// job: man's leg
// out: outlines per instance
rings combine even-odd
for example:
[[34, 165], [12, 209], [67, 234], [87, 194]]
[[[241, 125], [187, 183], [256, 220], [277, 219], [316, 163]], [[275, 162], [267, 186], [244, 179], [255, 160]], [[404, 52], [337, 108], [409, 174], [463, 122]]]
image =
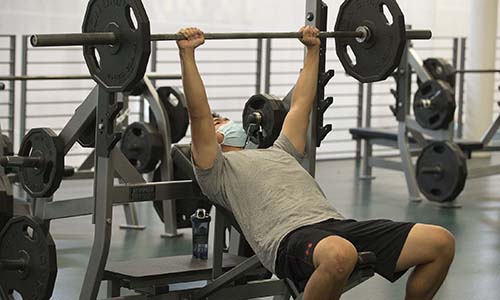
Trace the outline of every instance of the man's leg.
[[429, 225], [417, 224], [411, 229], [398, 260], [396, 268], [396, 271], [402, 271], [415, 266], [414, 270], [411, 274], [408, 280], [406, 290], [406, 300], [411, 300], [415, 299], [422, 300], [432, 299], [444, 281], [454, 257], [455, 249], [455, 243], [453, 235], [445, 229], [441, 227]]
[[315, 269], [306, 286], [304, 293], [304, 300], [338, 300], [340, 297], [349, 277], [357, 263], [358, 253], [355, 247], [348, 241], [338, 236], [330, 236], [320, 241], [314, 249], [313, 260]]

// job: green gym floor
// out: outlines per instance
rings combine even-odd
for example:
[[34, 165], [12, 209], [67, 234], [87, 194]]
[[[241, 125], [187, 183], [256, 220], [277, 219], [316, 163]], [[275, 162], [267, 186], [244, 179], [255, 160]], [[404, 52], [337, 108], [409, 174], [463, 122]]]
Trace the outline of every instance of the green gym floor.
[[[360, 182], [356, 180], [356, 163], [350, 160], [338, 161], [318, 162], [317, 178], [333, 205], [346, 216], [361, 220], [379, 218], [429, 223], [442, 225], [455, 234], [457, 242], [457, 251], [455, 260], [447, 280], [435, 299], [467, 299], [496, 300], [500, 299], [500, 187], [497, 177], [469, 180], [458, 202], [463, 205], [461, 209], [443, 209], [427, 201], [417, 204], [408, 202], [406, 188], [402, 173], [374, 169], [376, 179], [372, 182]], [[143, 231], [125, 231], [117, 227], [124, 222], [123, 208], [115, 206], [113, 236], [109, 260], [116, 261], [172, 255], [189, 254], [191, 245], [189, 230], [183, 230], [184, 236], [172, 239], [161, 239], [162, 226], [150, 203], [141, 203], [138, 207], [140, 221], [148, 227]], [[92, 243], [93, 229], [90, 216], [70, 219], [53, 221], [51, 230], [57, 246], [58, 274], [53, 299], [77, 299], [79, 294]], [[404, 298], [405, 277], [393, 285], [380, 277], [376, 276], [344, 295], [343, 299], [377, 299], [384, 300]], [[57, 194], [58, 198], [86, 196], [91, 194], [91, 182], [66, 182]], [[104, 282], [101, 288], [100, 297], [104, 297], [106, 289]], [[490, 161], [484, 159], [478, 163], [486, 163]]]

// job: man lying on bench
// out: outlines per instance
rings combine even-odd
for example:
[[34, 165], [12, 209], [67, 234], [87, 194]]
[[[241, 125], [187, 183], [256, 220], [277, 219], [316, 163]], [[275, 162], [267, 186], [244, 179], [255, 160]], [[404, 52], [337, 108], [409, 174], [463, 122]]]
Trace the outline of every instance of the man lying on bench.
[[391, 282], [396, 281], [410, 268], [415, 267], [407, 282], [406, 299], [432, 299], [443, 282], [454, 257], [454, 238], [448, 231], [440, 227], [429, 225], [378, 220], [360, 222], [346, 219], [332, 207], [317, 183], [300, 165], [304, 153], [310, 112], [314, 102], [317, 87], [320, 41], [317, 36], [319, 31], [312, 27], [302, 27], [303, 37], [301, 41], [307, 48], [304, 66], [296, 85], [290, 110], [287, 116], [280, 136], [270, 149], [243, 150], [246, 135], [242, 128], [226, 118], [212, 117], [204, 86], [195, 62], [195, 49], [204, 43], [204, 33], [196, 28], [188, 28], [180, 31], [188, 40], [178, 41], [183, 79], [183, 85], [191, 122], [192, 140], [192, 157], [198, 182], [203, 192], [210, 200], [221, 205], [232, 212], [249, 243], [265, 267], [281, 278], [289, 278], [299, 287], [306, 281], [304, 299], [340, 299], [343, 288], [358, 260], [358, 252], [371, 251], [377, 255], [375, 271]]

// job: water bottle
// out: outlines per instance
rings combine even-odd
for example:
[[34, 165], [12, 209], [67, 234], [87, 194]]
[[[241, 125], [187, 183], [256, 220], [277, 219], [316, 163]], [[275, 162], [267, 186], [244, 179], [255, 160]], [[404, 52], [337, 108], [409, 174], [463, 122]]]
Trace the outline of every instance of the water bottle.
[[192, 226], [193, 254], [193, 258], [204, 259], [204, 260], [208, 259], [208, 246], [209, 230], [209, 226], [211, 218], [208, 214], [205, 209], [198, 209], [191, 217]]

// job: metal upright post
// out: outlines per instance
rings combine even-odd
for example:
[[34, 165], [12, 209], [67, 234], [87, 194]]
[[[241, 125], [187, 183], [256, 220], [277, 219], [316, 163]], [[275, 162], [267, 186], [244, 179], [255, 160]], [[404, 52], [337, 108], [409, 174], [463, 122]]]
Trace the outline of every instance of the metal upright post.
[[[375, 178], [372, 175], [372, 166], [370, 165], [370, 161], [373, 154], [373, 145], [369, 139], [363, 139], [363, 150], [362, 171], [359, 179], [364, 180], [371, 180]], [[366, 109], [364, 110], [365, 118], [365, 127], [370, 129], [371, 125], [371, 120], [373, 89], [373, 84], [368, 82], [367, 86], [366, 101]]]
[[[319, 138], [318, 135], [319, 128], [318, 127], [318, 119], [319, 105], [320, 101], [323, 101], [325, 95], [323, 79], [321, 75], [325, 73], [326, 59], [326, 54], [327, 42], [325, 38], [321, 40], [319, 68], [318, 71], [318, 84], [315, 102], [311, 113], [308, 131], [308, 137], [306, 145], [306, 151], [307, 155], [303, 163], [304, 168], [314, 177], [315, 176], [317, 143]], [[327, 26], [328, 7], [322, 0], [306, 0], [306, 25], [311, 25], [325, 31]]]
[[112, 209], [114, 171], [113, 164], [111, 157], [111, 151], [118, 141], [119, 135], [115, 133], [115, 119], [119, 109], [115, 93], [109, 93], [103, 88], [99, 86], [98, 95], [98, 102], [96, 114], [96, 158], [94, 188], [94, 241], [88, 265], [80, 295], [80, 300], [93, 300], [97, 298], [109, 252], [112, 230]]
[[[19, 146], [22, 142], [23, 137], [26, 133], [26, 120], [27, 98], [27, 81], [21, 81], [20, 100], [20, 115]], [[21, 66], [21, 75], [26, 77], [28, 69], [28, 43], [29, 35], [23, 35], [22, 40]]]
[[264, 92], [266, 93], [270, 93], [270, 88], [271, 82], [270, 84], [271, 70], [271, 66], [272, 56], [271, 58], [272, 52], [272, 40], [270, 39], [266, 39], [266, 46], [265, 65], [265, 69], [264, 88]]
[[411, 79], [412, 69], [408, 61], [408, 54], [412, 44], [408, 41], [398, 70], [397, 89], [398, 105], [397, 109], [398, 131], [398, 147], [400, 152], [401, 160], [409, 194], [410, 201], [415, 202], [420, 202], [422, 200], [416, 179], [416, 175], [410, 150], [407, 123], [406, 125], [407, 119], [410, 113], [411, 101]]
[[[363, 112], [364, 88], [364, 84], [360, 82], [358, 84], [358, 103], [357, 110], [358, 108], [357, 115], [357, 128], [361, 128], [363, 125]], [[356, 162], [359, 162], [361, 158], [361, 140], [357, 139], [356, 142], [356, 157], [355, 155]]]
[[[457, 115], [458, 113], [457, 124], [457, 137], [462, 139], [463, 135], [463, 119], [464, 99], [465, 77], [465, 73], [460, 71], [459, 76], [459, 80], [458, 103], [458, 108]], [[461, 38], [460, 57], [459, 69], [463, 70], [465, 68], [466, 52], [466, 40], [468, 40], [465, 37]]]
[[[15, 81], [10, 81], [9, 86], [9, 136], [13, 142], [14, 140], [15, 115]], [[16, 36], [10, 36], [10, 59], [9, 63], [10, 67], [10, 75], [14, 76], [16, 71]]]
[[459, 43], [459, 38], [453, 38], [453, 42], [452, 57], [452, 64], [455, 69], [456, 69], [458, 65], [458, 61]]
[[259, 94], [261, 91], [262, 70], [262, 58], [263, 52], [262, 54], [263, 44], [263, 40], [258, 38], [257, 42], [257, 46], [256, 51], [257, 51], [256, 64], [256, 77], [255, 88], [256, 86], [255, 94]]
[[[137, 230], [141, 230], [145, 229], [145, 225], [140, 225], [138, 218], [137, 211], [137, 207], [135, 203], [127, 203], [123, 204], [125, 219], [126, 220], [125, 224], [121, 224], [120, 227], [122, 229]], [[122, 122], [117, 122], [116, 126], [117, 125], [120, 131], [124, 131], [126, 127], [129, 123], [129, 119], [130, 101], [129, 96], [122, 93], [116, 95], [121, 98], [123, 104], [122, 113], [124, 118], [120, 120]], [[142, 106], [144, 105], [143, 97], [141, 97], [142, 101], [141, 100]], [[123, 183], [123, 179], [120, 179], [120, 183]]]

